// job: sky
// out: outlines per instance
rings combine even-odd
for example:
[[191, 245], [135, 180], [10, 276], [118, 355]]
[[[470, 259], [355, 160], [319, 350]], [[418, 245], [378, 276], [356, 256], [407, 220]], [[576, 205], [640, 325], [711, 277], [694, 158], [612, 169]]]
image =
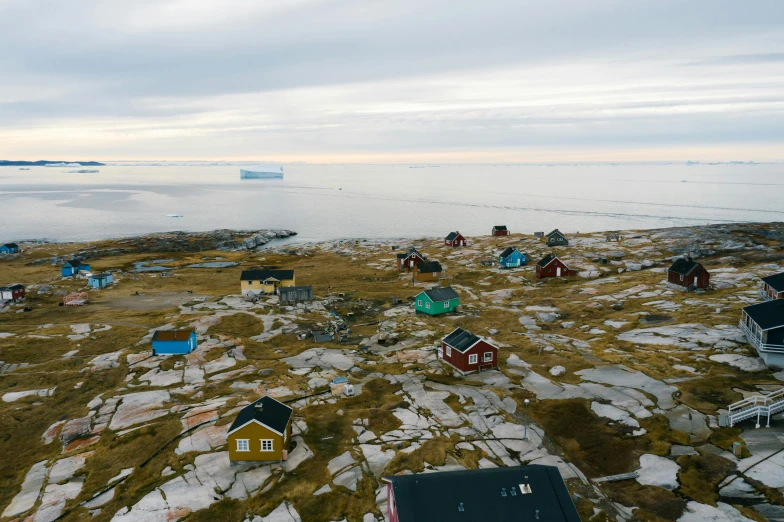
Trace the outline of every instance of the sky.
[[25, 0], [0, 0], [0, 159], [115, 160], [216, 160], [343, 163], [662, 161], [784, 161], [784, 3], [780, 0], [558, 0], [261, 0], [130, 0], [125, 2]]

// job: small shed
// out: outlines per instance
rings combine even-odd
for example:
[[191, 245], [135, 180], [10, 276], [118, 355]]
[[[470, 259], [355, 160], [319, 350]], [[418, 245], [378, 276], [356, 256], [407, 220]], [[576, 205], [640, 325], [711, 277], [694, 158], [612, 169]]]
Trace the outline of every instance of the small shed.
[[496, 225], [492, 228], [491, 233], [491, 235], [495, 237], [502, 237], [510, 235], [510, 232], [506, 226], [500, 225]]
[[420, 282], [437, 281], [441, 275], [442, 271], [442, 267], [438, 261], [428, 261], [415, 265], [413, 273], [413, 279]]
[[681, 290], [690, 291], [697, 289], [707, 289], [710, 283], [710, 274], [701, 264], [694, 261], [688, 256], [676, 260], [668, 270], [667, 283], [668, 287]]
[[25, 298], [26, 292], [25, 286], [20, 284], [16, 284], [7, 286], [0, 287], [0, 300], [8, 300], [15, 301], [20, 300]]
[[765, 277], [761, 279], [762, 286], [760, 292], [764, 299], [769, 300], [784, 299], [784, 272], [781, 273]]
[[498, 261], [499, 265], [504, 268], [510, 268], [523, 266], [527, 264], [528, 260], [528, 256], [522, 253], [515, 247], [507, 247], [499, 254]]
[[308, 285], [304, 285], [302, 286], [280, 287], [279, 290], [279, 301], [280, 305], [290, 305], [302, 302], [313, 301], [313, 293], [312, 286]]
[[197, 338], [195, 330], [159, 330], [154, 333], [152, 340], [152, 355], [173, 354], [187, 354], [193, 351], [197, 346]]
[[457, 328], [442, 339], [441, 345], [438, 349], [438, 357], [463, 375], [479, 371], [493, 369], [498, 367], [498, 347], [461, 328]]
[[97, 274], [91, 275], [88, 279], [88, 285], [93, 288], [104, 288], [109, 284], [113, 283], [113, 275], [109, 273], [103, 273], [101, 274]]
[[443, 287], [426, 290], [417, 295], [415, 299], [415, 309], [417, 313], [424, 313], [430, 315], [438, 315], [455, 311], [460, 303], [459, 295], [450, 287]]
[[82, 272], [90, 272], [90, 265], [78, 259], [75, 258], [65, 262], [61, 269], [61, 276], [66, 277], [74, 276]]
[[18, 245], [15, 243], [5, 243], [7, 244], [0, 245], [0, 254], [11, 254], [16, 253], [20, 250], [19, 249]]
[[457, 231], [449, 233], [444, 240], [444, 244], [451, 247], [466, 246], [467, 243], [465, 237]]
[[568, 240], [563, 233], [556, 229], [547, 234], [547, 246], [568, 246]]
[[549, 254], [538, 262], [536, 268], [536, 272], [537, 278], [564, 277], [572, 276], [576, 275], [576, 271], [571, 269], [556, 256], [553, 254]]

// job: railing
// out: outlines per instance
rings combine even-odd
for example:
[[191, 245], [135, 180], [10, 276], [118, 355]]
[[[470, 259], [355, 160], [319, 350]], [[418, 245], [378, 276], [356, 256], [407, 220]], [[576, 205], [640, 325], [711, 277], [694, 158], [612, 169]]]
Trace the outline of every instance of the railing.
[[759, 292], [760, 296], [766, 301], [770, 301], [773, 300], [766, 290], [760, 289]]
[[758, 338], [745, 323], [743, 320], [740, 319], [739, 326], [745, 334], [750, 344], [751, 344], [760, 352], [784, 354], [784, 345], [779, 345], [766, 343], [762, 343], [761, 339]]
[[728, 419], [730, 427], [739, 422], [755, 417], [757, 416], [756, 427], [760, 426], [759, 421], [761, 417], [767, 417], [767, 425], [769, 428], [770, 416], [784, 410], [784, 387], [778, 390], [765, 395], [757, 395], [744, 399], [733, 404], [728, 407]]

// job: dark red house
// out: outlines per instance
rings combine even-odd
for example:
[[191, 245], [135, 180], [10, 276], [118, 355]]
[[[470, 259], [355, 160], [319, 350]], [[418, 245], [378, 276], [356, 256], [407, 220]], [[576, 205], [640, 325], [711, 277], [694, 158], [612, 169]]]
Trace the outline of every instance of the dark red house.
[[557, 466], [525, 465], [478, 469], [397, 475], [381, 479], [387, 483], [388, 501], [388, 521], [395, 522], [498, 522], [504, 521], [535, 522], [580, 522], [580, 517]]
[[0, 300], [12, 300], [14, 301], [25, 298], [26, 295], [25, 286], [19, 284], [15, 284], [10, 286], [0, 287]]
[[397, 268], [400, 272], [404, 271], [409, 272], [413, 270], [414, 266], [425, 261], [427, 258], [413, 247], [412, 247], [405, 253], [397, 254]]
[[439, 358], [453, 367], [462, 374], [467, 374], [483, 370], [496, 369], [498, 365], [498, 348], [475, 335], [460, 328], [458, 328], [442, 339], [442, 344], [438, 351]]
[[454, 232], [450, 232], [447, 237], [446, 235], [445, 241], [445, 245], [451, 247], [466, 246], [466, 239], [457, 231]]
[[549, 254], [536, 264], [536, 272], [537, 278], [560, 277], [564, 277], [573, 276], [577, 274], [576, 270], [569, 269], [562, 261], [553, 254]]
[[701, 264], [694, 261], [689, 257], [677, 259], [668, 270], [668, 286], [679, 289], [689, 291], [697, 289], [704, 289], [708, 287], [710, 283], [710, 274]]
[[495, 237], [501, 237], [510, 235], [510, 232], [506, 226], [497, 225], [492, 228], [491, 235]]
[[762, 287], [760, 291], [761, 295], [767, 300], [784, 299], [784, 273], [777, 274], [762, 278]]

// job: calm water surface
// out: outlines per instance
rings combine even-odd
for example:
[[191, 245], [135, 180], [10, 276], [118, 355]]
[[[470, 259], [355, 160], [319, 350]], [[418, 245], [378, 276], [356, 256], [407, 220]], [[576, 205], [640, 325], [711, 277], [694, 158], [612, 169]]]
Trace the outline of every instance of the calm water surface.
[[[284, 180], [239, 180], [239, 165], [205, 166], [152, 166], [132, 165], [98, 167], [100, 173], [68, 173], [70, 168], [34, 167], [24, 172], [15, 167], [0, 167], [0, 242], [30, 239], [81, 241], [175, 230], [200, 231], [222, 228], [245, 229], [283, 228], [298, 231], [298, 242], [353, 237], [381, 238], [441, 236], [454, 229], [469, 235], [488, 234], [493, 224], [505, 224], [515, 232], [548, 231], [556, 227], [566, 232], [695, 225], [703, 223], [757, 221], [784, 221], [784, 164], [736, 165], [521, 165], [499, 166], [477, 165], [412, 167], [407, 165], [286, 165]], [[165, 217], [177, 213], [181, 218]]]

